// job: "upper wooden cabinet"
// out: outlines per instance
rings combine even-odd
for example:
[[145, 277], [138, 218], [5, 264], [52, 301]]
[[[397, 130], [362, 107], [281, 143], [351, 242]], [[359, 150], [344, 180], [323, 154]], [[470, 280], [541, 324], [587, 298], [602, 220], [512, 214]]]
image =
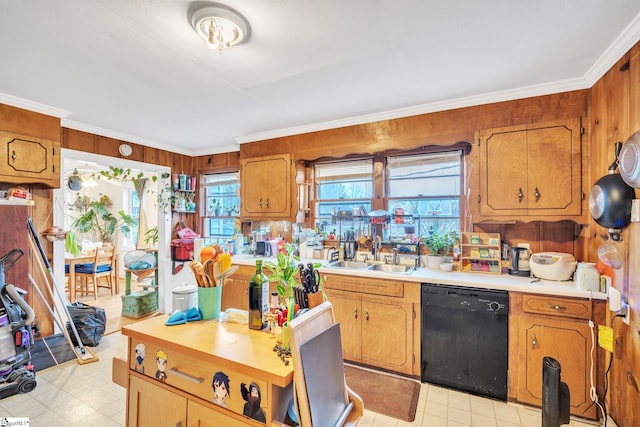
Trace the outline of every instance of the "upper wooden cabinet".
[[241, 162], [241, 178], [240, 182], [241, 192], [241, 217], [248, 219], [290, 219], [292, 215], [292, 190], [293, 186], [292, 175], [292, 163], [290, 153], [270, 156], [244, 159]]
[[60, 145], [59, 141], [49, 140], [8, 132], [0, 131], [0, 144], [2, 151], [0, 158], [0, 182], [24, 184], [40, 183], [52, 188], [58, 188], [60, 184]]
[[472, 194], [478, 198], [471, 201], [471, 206], [475, 206], [474, 218], [476, 222], [489, 219], [546, 220], [566, 219], [571, 216], [578, 221], [583, 214], [583, 200], [581, 168], [581, 130], [580, 119], [565, 120], [482, 130], [476, 133], [477, 150], [476, 159], [479, 178], [476, 188], [472, 188]]

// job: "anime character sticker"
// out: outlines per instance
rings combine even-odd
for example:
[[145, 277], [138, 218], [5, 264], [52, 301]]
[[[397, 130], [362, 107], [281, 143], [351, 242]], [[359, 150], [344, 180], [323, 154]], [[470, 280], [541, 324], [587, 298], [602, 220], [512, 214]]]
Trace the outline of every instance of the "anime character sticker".
[[159, 350], [156, 352], [156, 356], [157, 370], [155, 376], [155, 378], [163, 382], [166, 382], [167, 376], [166, 372], [167, 360], [167, 354], [163, 350]]
[[214, 395], [213, 399], [213, 403], [226, 408], [227, 407], [226, 400], [230, 395], [229, 377], [223, 372], [219, 371], [214, 374], [212, 382], [212, 387]]
[[261, 407], [261, 391], [259, 386], [252, 382], [247, 390], [246, 384], [241, 382], [241, 392], [243, 399], [247, 402], [244, 406], [243, 413], [244, 415], [261, 422], [266, 423], [266, 413]]
[[143, 373], [144, 373], [144, 368], [143, 364], [146, 353], [146, 347], [144, 343], [138, 343], [135, 347], [136, 363], [134, 368], [136, 372]]

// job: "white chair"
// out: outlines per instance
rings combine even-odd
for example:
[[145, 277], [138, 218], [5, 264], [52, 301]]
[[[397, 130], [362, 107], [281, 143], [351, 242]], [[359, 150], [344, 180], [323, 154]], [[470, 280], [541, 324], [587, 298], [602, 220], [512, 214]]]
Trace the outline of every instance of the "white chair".
[[328, 301], [293, 319], [288, 325], [291, 353], [294, 370], [294, 389], [300, 423], [302, 427], [322, 427], [330, 425], [355, 426], [363, 414], [364, 407], [362, 399], [347, 386], [344, 376], [344, 364], [338, 324], [336, 324], [332, 304]]

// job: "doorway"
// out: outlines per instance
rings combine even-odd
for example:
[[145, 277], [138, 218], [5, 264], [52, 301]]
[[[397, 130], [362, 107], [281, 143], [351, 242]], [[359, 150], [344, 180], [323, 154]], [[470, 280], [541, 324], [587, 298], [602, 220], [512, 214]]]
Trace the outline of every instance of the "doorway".
[[[170, 168], [157, 165], [66, 149], [61, 149], [61, 188], [53, 191], [53, 223], [60, 226], [69, 231], [74, 218], [70, 205], [80, 197], [87, 197], [94, 200], [106, 194], [112, 202], [111, 212], [117, 212], [121, 209], [126, 213], [137, 218], [143, 217], [139, 224], [144, 223], [146, 230], [158, 226], [157, 246], [159, 265], [164, 259], [169, 257], [170, 213], [159, 206], [157, 196], [161, 188], [169, 184], [162, 176], [169, 176]], [[119, 283], [119, 295], [112, 296], [108, 289], [100, 288], [97, 301], [93, 300], [93, 296], [79, 296], [77, 300], [91, 305], [104, 306], [108, 311], [108, 322], [120, 324], [121, 297], [124, 293], [124, 263], [122, 259], [124, 254], [137, 248], [137, 238], [133, 232], [131, 236], [118, 235], [114, 243], [119, 259], [116, 277]], [[144, 194], [139, 201], [143, 202], [144, 209], [139, 210], [136, 200], [138, 196], [132, 182], [123, 182], [119, 180], [95, 179], [103, 171], [109, 171], [110, 166], [130, 170], [136, 174], [140, 171], [146, 177], [157, 176], [157, 181], [149, 179]], [[52, 263], [57, 283], [65, 283], [64, 261], [65, 253], [65, 241], [54, 242]], [[164, 312], [165, 276], [160, 267], [158, 273], [158, 307], [160, 312]], [[97, 236], [88, 233], [78, 236], [78, 240], [95, 241]], [[71, 175], [80, 176], [82, 184], [69, 185]]]

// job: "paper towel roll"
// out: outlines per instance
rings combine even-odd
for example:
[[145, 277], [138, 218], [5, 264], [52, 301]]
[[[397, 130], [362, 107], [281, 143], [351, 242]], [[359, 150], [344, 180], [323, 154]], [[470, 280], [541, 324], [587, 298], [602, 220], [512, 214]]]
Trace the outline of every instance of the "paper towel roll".
[[195, 238], [197, 239], [194, 239], [194, 246], [193, 257], [195, 261], [200, 262], [201, 262], [200, 255], [200, 253], [204, 245], [204, 239], [199, 238]]

